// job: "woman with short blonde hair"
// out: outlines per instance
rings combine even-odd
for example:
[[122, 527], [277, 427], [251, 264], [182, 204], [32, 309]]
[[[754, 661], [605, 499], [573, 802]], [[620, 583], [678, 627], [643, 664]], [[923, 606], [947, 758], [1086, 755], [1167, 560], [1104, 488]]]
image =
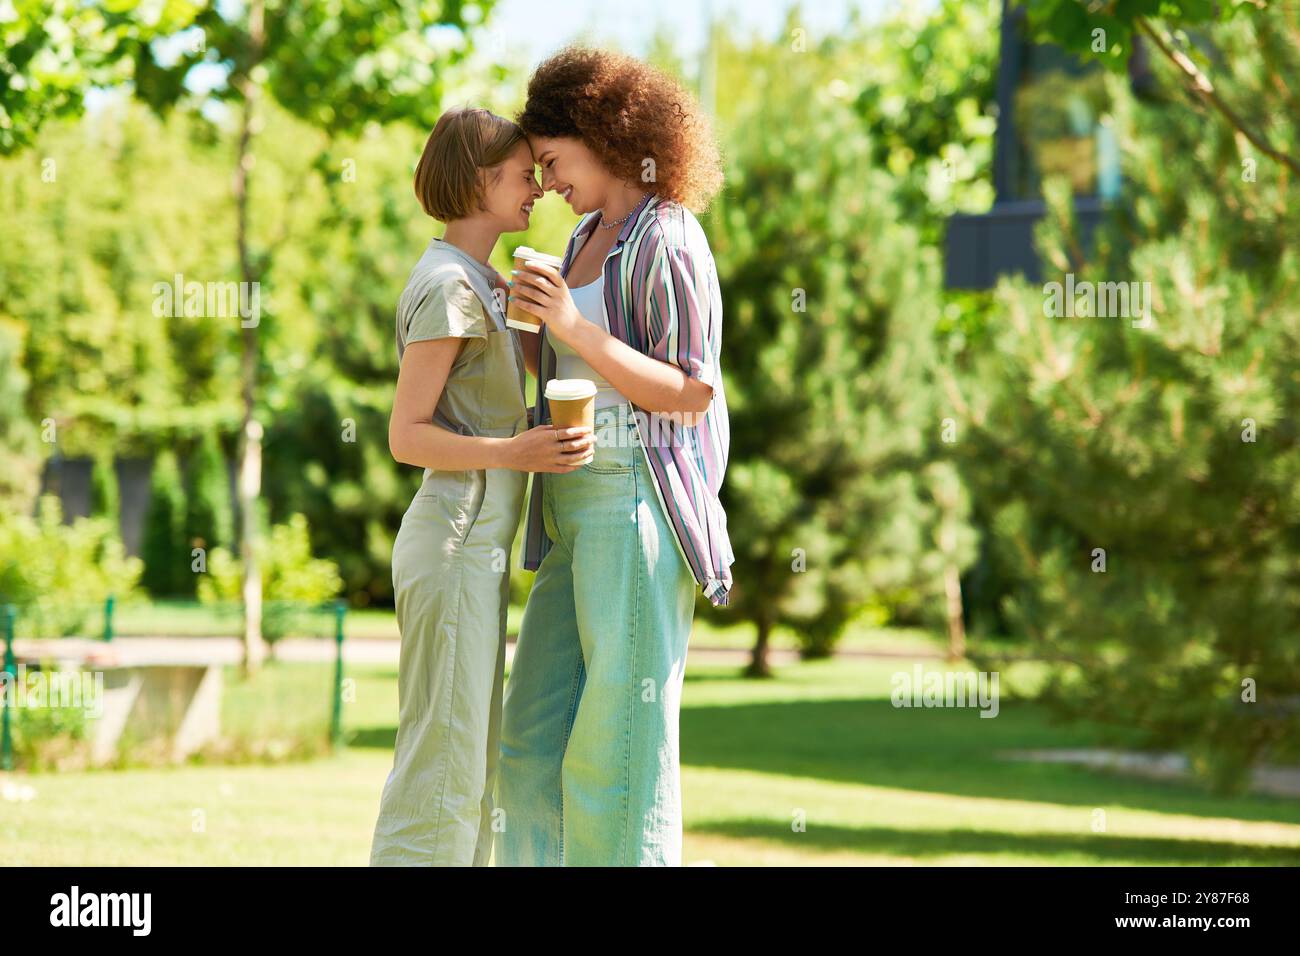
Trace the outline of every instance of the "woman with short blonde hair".
[[528, 143], [516, 124], [478, 108], [445, 112], [430, 135], [415, 173], [414, 188], [424, 212], [447, 223], [444, 237], [432, 239], [411, 272], [397, 309], [396, 341], [400, 367], [389, 431], [390, 451], [398, 461], [424, 468], [423, 480], [403, 518], [394, 543], [392, 565], [396, 614], [401, 635], [398, 723], [393, 766], [384, 787], [370, 855], [370, 865], [488, 865], [493, 846], [493, 802], [504, 669], [510, 550], [516, 533], [528, 471], [565, 475], [590, 458], [591, 433], [580, 429], [529, 428], [524, 397], [525, 367], [517, 334], [504, 324], [504, 281], [487, 262], [501, 233], [526, 229], [534, 200], [541, 196]]

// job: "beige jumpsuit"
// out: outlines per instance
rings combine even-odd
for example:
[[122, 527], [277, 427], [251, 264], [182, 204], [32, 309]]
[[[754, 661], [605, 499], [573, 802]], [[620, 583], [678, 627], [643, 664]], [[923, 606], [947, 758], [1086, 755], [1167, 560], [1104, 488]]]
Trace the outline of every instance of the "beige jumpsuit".
[[[370, 865], [488, 865], [493, 845], [493, 792], [497, 769], [505, 657], [510, 555], [521, 511], [528, 473], [500, 468], [462, 471], [425, 470], [423, 483], [404, 515], [394, 544], [392, 566], [397, 620], [400, 629], [399, 716], [393, 767], [385, 783], [371, 850]], [[450, 336], [467, 338], [432, 417], [436, 424], [466, 435], [508, 437], [526, 429], [525, 370], [517, 335], [506, 326], [493, 288], [502, 282], [496, 273], [455, 247], [435, 238], [412, 272], [397, 312], [398, 358], [410, 342]]]

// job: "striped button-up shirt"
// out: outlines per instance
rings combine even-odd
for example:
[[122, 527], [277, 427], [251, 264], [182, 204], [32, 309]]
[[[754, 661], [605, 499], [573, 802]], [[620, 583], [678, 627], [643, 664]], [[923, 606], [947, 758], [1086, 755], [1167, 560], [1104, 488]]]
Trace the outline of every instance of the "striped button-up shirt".
[[[693, 425], [632, 406], [655, 487], [682, 550], [704, 595], [716, 606], [728, 605], [733, 580], [729, 569], [734, 560], [719, 494], [728, 459], [729, 421], [720, 368], [722, 301], [714, 261], [703, 230], [692, 213], [680, 204], [651, 196], [643, 200], [622, 228], [603, 266], [605, 309], [611, 334], [644, 354], [671, 364], [713, 387], [712, 403]], [[552, 545], [543, 525], [541, 498], [546, 473], [534, 473], [526, 517], [523, 568], [536, 571]], [[550, 420], [544, 385], [556, 375], [557, 358], [543, 327], [536, 405], [538, 423]], [[577, 253], [600, 219], [593, 212], [580, 220], [567, 246], [560, 273], [566, 275]]]

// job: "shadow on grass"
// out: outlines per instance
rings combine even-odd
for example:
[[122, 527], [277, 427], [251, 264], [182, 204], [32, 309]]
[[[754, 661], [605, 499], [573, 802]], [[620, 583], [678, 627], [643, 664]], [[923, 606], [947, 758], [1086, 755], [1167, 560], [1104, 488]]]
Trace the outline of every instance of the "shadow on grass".
[[1300, 824], [1300, 801], [1264, 796], [1217, 797], [1191, 783], [1139, 779], [1072, 766], [1002, 760], [994, 754], [1005, 749], [1096, 746], [1097, 728], [1084, 725], [1054, 726], [1041, 706], [1004, 697], [998, 717], [982, 718], [976, 709], [898, 708], [881, 699], [772, 702], [683, 708], [680, 720], [683, 765], [741, 770], [960, 796], [1043, 802], [1080, 807], [1124, 806], [1129, 809]]
[[1300, 861], [1300, 851], [1283, 847], [1253, 846], [1220, 841], [1050, 832], [1030, 833], [961, 829], [908, 829], [876, 827], [814, 826], [804, 833], [792, 832], [788, 821], [746, 819], [733, 821], [707, 821], [689, 826], [689, 833], [778, 842], [793, 849], [830, 853], [847, 851], [864, 854], [882, 854], [897, 857], [922, 858], [964, 854], [1034, 856], [1049, 861], [1062, 856], [1079, 855], [1104, 863], [1136, 863], [1140, 865], [1297, 865]]
[[[882, 697], [738, 702], [726, 705], [690, 705], [689, 697], [681, 712], [682, 765], [739, 770], [965, 797], [1031, 801], [1087, 808], [1120, 806], [1135, 810], [1300, 825], [1300, 801], [1266, 796], [1217, 797], [1191, 782], [1146, 780], [1075, 766], [1003, 760], [995, 755], [1003, 750], [1133, 745], [1123, 734], [1106, 740], [1096, 725], [1054, 723], [1045, 707], [1002, 693], [998, 717], [982, 719], [974, 708], [896, 708]], [[350, 729], [348, 746], [393, 750], [396, 726], [375, 723]], [[730, 684], [733, 678], [714, 673], [696, 677], [687, 673], [687, 683]], [[737, 676], [733, 680], [742, 691], [761, 686]], [[1094, 840], [1083, 836], [1080, 846], [1093, 847]], [[377, 676], [388, 677], [387, 667]]]

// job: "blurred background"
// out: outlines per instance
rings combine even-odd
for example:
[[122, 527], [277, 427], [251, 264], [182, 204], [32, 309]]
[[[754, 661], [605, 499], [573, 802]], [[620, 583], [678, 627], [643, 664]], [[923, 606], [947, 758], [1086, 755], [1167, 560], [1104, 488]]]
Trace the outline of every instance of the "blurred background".
[[[1069, 0], [853, 0], [812, 4], [666, 1], [618, 10], [592, 0], [555, 3], [0, 0], [0, 608], [7, 692], [0, 763], [0, 863], [364, 863], [395, 733], [398, 634], [392, 611], [391, 544], [421, 473], [390, 458], [386, 432], [397, 370], [393, 312], [411, 266], [441, 226], [421, 213], [410, 180], [426, 135], [444, 108], [471, 103], [514, 117], [534, 65], [569, 41], [622, 49], [667, 69], [702, 100], [722, 146], [727, 186], [701, 218], [716, 258], [725, 306], [722, 365], [733, 436], [723, 498], [736, 557], [732, 607], [698, 606], [681, 721], [688, 863], [1293, 864], [1300, 861], [1300, 266], [1300, 2], [1118, 4]], [[494, 264], [520, 243], [559, 254], [577, 218], [548, 193], [527, 232], [503, 237]], [[943, 695], [955, 674], [993, 684], [997, 719]], [[531, 583], [515, 547], [511, 640]]]

